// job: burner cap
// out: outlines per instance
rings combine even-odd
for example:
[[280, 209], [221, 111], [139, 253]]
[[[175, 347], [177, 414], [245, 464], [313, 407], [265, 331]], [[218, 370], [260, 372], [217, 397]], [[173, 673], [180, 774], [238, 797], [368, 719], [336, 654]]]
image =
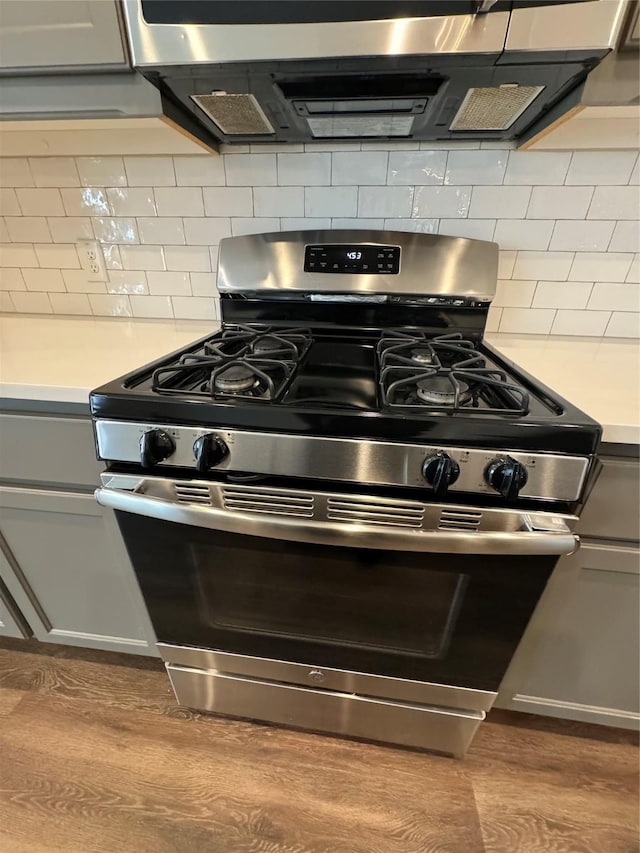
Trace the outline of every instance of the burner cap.
[[425, 348], [416, 349], [411, 352], [411, 359], [416, 362], [422, 364], [434, 364], [434, 356], [433, 352], [429, 349]]
[[276, 338], [269, 336], [264, 336], [255, 341], [252, 348], [255, 355], [259, 355], [272, 354], [277, 352], [283, 348], [283, 343]]
[[232, 365], [223, 372], [215, 377], [214, 384], [214, 390], [229, 393], [239, 393], [251, 389], [255, 384], [257, 380], [255, 373], [248, 367], [244, 365]]
[[[453, 405], [455, 401], [455, 389], [450, 378], [446, 375], [435, 375], [417, 381], [417, 395], [420, 400], [425, 403], [430, 403], [438, 405]], [[463, 381], [457, 380], [460, 387], [459, 403], [465, 404], [470, 398], [469, 385]]]

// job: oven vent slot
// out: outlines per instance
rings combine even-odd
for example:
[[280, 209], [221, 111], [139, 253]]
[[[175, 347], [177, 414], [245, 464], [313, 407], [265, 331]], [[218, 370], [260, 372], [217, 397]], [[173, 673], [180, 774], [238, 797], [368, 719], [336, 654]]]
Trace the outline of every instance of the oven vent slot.
[[314, 517], [314, 496], [284, 491], [257, 490], [229, 487], [223, 487], [222, 491], [224, 508], [233, 511], [267, 514], [296, 517]]
[[451, 509], [441, 511], [438, 529], [445, 530], [475, 531], [479, 528], [482, 518], [482, 512], [470, 510], [457, 510]]
[[334, 521], [407, 528], [421, 528], [423, 524], [424, 509], [421, 505], [406, 503], [407, 504], [376, 502], [345, 498], [328, 498], [327, 503], [327, 518]]
[[198, 485], [189, 483], [175, 484], [175, 493], [178, 501], [182, 503], [195, 503], [208, 506], [212, 506], [210, 491], [208, 485]]

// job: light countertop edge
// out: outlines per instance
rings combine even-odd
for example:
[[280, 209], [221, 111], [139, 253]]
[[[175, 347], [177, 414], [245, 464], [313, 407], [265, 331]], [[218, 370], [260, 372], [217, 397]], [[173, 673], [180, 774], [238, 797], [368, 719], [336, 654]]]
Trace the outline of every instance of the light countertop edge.
[[[92, 389], [214, 332], [219, 324], [215, 321], [140, 320], [119, 318], [67, 317], [46, 317], [30, 315], [0, 315], [0, 398], [54, 404], [85, 404]], [[507, 358], [602, 424], [604, 443], [640, 445], [640, 342], [631, 340], [488, 333], [485, 340]]]

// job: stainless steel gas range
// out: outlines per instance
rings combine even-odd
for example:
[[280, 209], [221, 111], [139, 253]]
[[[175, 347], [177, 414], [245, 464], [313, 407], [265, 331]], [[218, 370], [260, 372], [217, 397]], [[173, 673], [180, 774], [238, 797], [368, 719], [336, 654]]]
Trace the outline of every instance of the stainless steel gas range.
[[204, 711], [463, 755], [495, 697], [505, 671], [559, 557], [578, 547], [573, 525], [598, 468], [599, 425], [504, 358], [482, 339], [497, 276], [496, 243], [393, 231], [334, 231], [276, 233], [230, 238], [221, 242], [218, 280], [223, 323], [218, 332], [91, 393], [98, 456], [107, 463], [97, 501], [113, 508], [143, 593], [178, 703]]

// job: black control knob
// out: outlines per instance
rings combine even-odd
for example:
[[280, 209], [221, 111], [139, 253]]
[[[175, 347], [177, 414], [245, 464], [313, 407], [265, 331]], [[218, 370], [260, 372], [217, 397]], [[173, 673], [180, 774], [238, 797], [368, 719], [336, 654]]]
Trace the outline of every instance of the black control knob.
[[228, 448], [224, 441], [213, 433], [209, 433], [199, 436], [196, 440], [193, 446], [193, 450], [196, 463], [196, 468], [200, 473], [204, 473], [222, 461], [228, 453]]
[[425, 479], [432, 487], [436, 497], [443, 497], [447, 493], [449, 486], [459, 478], [460, 470], [458, 463], [444, 451], [440, 451], [425, 460], [422, 467], [422, 473]]
[[485, 471], [485, 480], [490, 485], [506, 499], [511, 500], [518, 498], [520, 489], [527, 483], [528, 475], [525, 466], [510, 456], [504, 456], [496, 459], [488, 465]]
[[140, 439], [140, 455], [141, 465], [147, 469], [169, 457], [175, 451], [175, 443], [169, 434], [160, 429], [152, 429], [145, 432]]

